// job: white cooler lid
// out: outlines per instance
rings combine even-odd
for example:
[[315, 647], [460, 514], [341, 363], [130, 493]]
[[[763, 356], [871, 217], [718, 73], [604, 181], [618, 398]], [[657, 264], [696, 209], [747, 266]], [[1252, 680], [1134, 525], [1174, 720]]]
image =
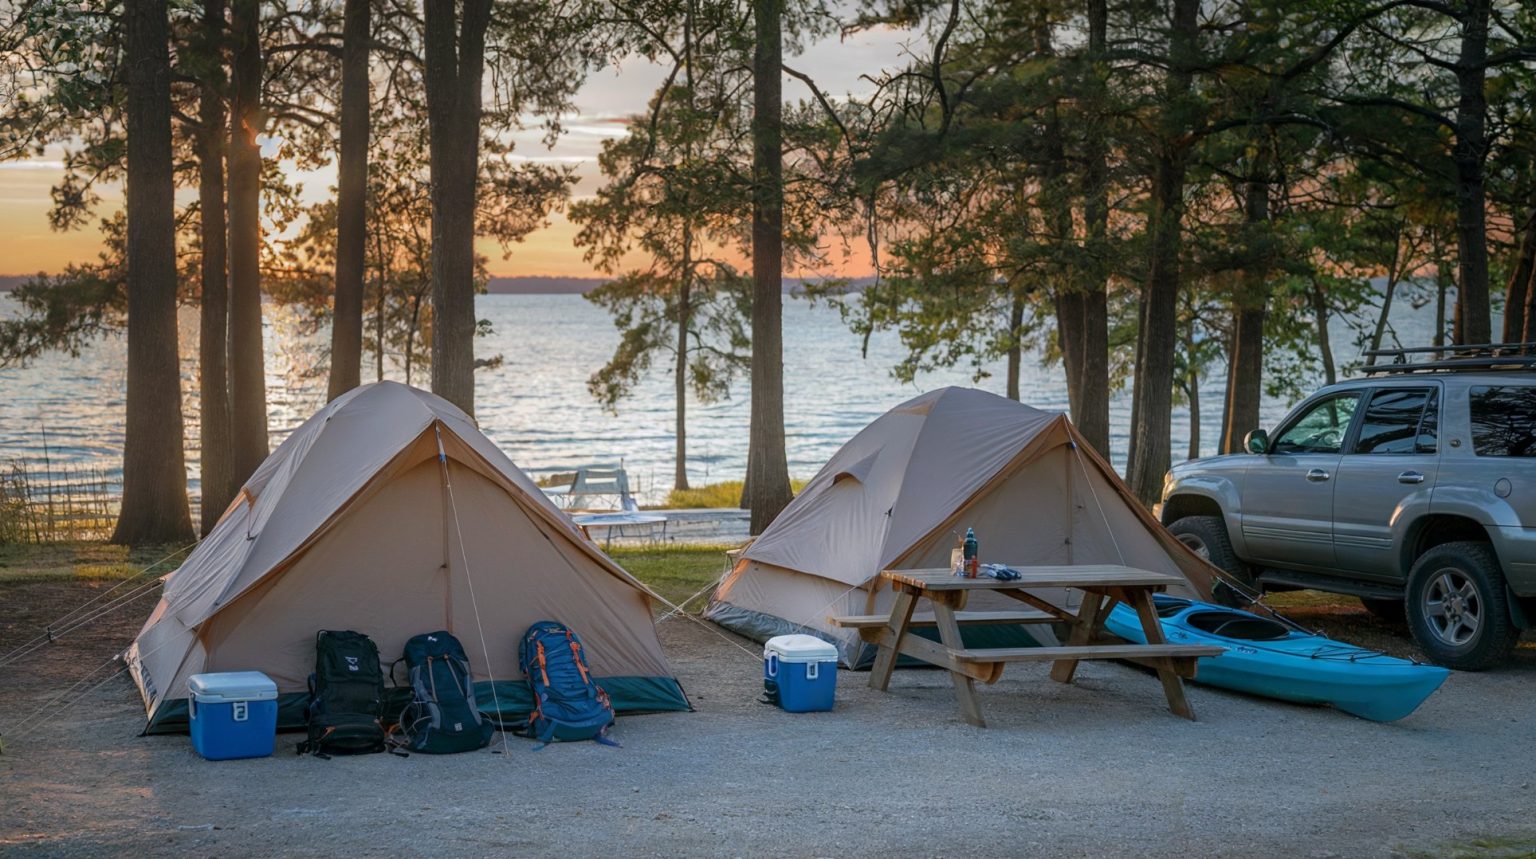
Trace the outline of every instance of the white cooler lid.
[[771, 638], [764, 644], [764, 657], [767, 658], [770, 653], [777, 654], [780, 662], [811, 662], [836, 661], [839, 655], [835, 646], [815, 636], [804, 634], [789, 634]]
[[193, 675], [188, 680], [189, 693], [200, 703], [224, 703], [242, 701], [274, 700], [277, 696], [277, 685], [264, 673], [256, 671], [210, 673]]

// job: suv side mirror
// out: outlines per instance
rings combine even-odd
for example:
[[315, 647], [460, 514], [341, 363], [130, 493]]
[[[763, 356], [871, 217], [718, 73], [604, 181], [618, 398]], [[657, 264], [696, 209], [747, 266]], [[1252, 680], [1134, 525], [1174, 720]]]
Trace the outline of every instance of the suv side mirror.
[[1254, 454], [1266, 454], [1269, 447], [1269, 438], [1266, 431], [1261, 428], [1250, 431], [1244, 438], [1244, 446], [1247, 451]]

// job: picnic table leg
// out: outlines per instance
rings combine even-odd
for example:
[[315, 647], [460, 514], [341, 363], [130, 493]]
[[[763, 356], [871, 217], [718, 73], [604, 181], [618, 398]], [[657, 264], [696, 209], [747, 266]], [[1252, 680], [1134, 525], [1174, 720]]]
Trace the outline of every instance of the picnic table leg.
[[[1165, 658], [1154, 660], [1157, 673], [1162, 683], [1171, 711], [1192, 720], [1197, 718], [1194, 709], [1186, 697], [1182, 679], [1174, 670], [1172, 660]], [[1144, 589], [1128, 589], [1128, 600], [1137, 612], [1148, 644], [1165, 644], [1166, 640], [1150, 592]]]
[[[942, 644], [953, 650], [963, 650], [964, 646], [959, 625], [955, 617], [951, 601], [952, 594], [946, 593], [943, 598], [934, 600], [935, 620]], [[977, 727], [986, 727], [972, 677], [950, 669], [962, 716], [967, 722]], [[959, 596], [965, 596], [962, 591]]]
[[902, 640], [907, 630], [916, 605], [916, 596], [905, 589], [897, 589], [897, 596], [892, 608], [891, 617], [887, 624], [889, 643], [879, 647], [869, 680], [869, 687], [881, 691], [886, 691], [898, 656]]
[[[1067, 646], [1076, 647], [1086, 646], [1091, 643], [1093, 634], [1100, 622], [1106, 597], [1104, 595], [1090, 591], [1084, 591], [1084, 597], [1072, 627]], [[1063, 683], [1072, 683], [1079, 660], [1065, 659], [1054, 662], [1050, 676], [1053, 680]]]

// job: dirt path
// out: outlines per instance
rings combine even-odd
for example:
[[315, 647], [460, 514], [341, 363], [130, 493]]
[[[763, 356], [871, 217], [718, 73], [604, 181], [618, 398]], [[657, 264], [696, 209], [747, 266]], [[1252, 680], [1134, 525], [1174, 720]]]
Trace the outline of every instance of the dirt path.
[[[1190, 695], [1203, 720], [1194, 724], [1168, 714], [1154, 678], [1122, 665], [1086, 664], [1073, 687], [1050, 683], [1045, 666], [1016, 666], [982, 697], [992, 728], [976, 730], [958, 720], [947, 678], [933, 671], [899, 671], [888, 696], [866, 689], [863, 675], [843, 675], [835, 713], [791, 715], [757, 703], [760, 665], [754, 658], [698, 624], [672, 619], [661, 626], [662, 641], [698, 712], [626, 718], [615, 728], [622, 750], [581, 743], [543, 749], [513, 737], [506, 756], [492, 751], [449, 757], [295, 758], [287, 735], [274, 758], [209, 764], [196, 757], [185, 737], [138, 737], [143, 708], [125, 675], [107, 684], [0, 757], [0, 853], [9, 856], [181, 855], [268, 856], [392, 855], [853, 856], [1386, 856], [1501, 855], [1536, 844], [1536, 717], [1530, 705], [1536, 657], [1528, 648], [1511, 669], [1456, 675], [1416, 715], [1384, 726], [1323, 709], [1288, 706], [1194, 686]], [[144, 612], [130, 611], [87, 636], [61, 642], [22, 666], [0, 669], [0, 727], [44, 701], [48, 691], [89, 670], [133, 635]], [[0, 588], [0, 652], [10, 649], [28, 617], [55, 616], [35, 606], [77, 595], [79, 586], [45, 583]], [[1500, 849], [1473, 852], [1472, 840], [1492, 838]]]

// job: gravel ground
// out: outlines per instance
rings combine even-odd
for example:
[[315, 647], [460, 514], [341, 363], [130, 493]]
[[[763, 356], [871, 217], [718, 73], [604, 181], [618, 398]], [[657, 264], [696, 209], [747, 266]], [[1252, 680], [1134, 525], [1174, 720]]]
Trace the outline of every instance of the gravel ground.
[[[946, 675], [926, 670], [898, 671], [889, 695], [868, 690], [864, 674], [842, 674], [836, 712], [794, 715], [758, 703], [761, 663], [712, 628], [673, 618], [660, 627], [664, 644], [697, 712], [622, 718], [615, 731], [621, 750], [585, 743], [544, 748], [511, 736], [506, 749], [447, 757], [296, 758], [288, 734], [270, 759], [213, 763], [199, 760], [185, 737], [138, 737], [144, 711], [124, 675], [0, 755], [0, 856], [188, 855], [589, 856], [1272, 856], [1305, 857], [1509, 855], [1536, 847], [1536, 720], [1530, 704], [1536, 661], [1525, 657], [1503, 671], [1455, 675], [1420, 711], [1396, 724], [1374, 724], [1326, 709], [1283, 705], [1195, 686], [1189, 694], [1202, 719], [1191, 723], [1168, 713], [1154, 676], [1117, 664], [1085, 663], [1074, 686], [1051, 683], [1045, 666], [1019, 664], [982, 695], [990, 729], [974, 729], [959, 720]], [[0, 707], [0, 725], [8, 724], [49, 697], [27, 668], [5, 668], [0, 679], [15, 691]], [[81, 674], [96, 663], [60, 649], [44, 661], [56, 680]]]

